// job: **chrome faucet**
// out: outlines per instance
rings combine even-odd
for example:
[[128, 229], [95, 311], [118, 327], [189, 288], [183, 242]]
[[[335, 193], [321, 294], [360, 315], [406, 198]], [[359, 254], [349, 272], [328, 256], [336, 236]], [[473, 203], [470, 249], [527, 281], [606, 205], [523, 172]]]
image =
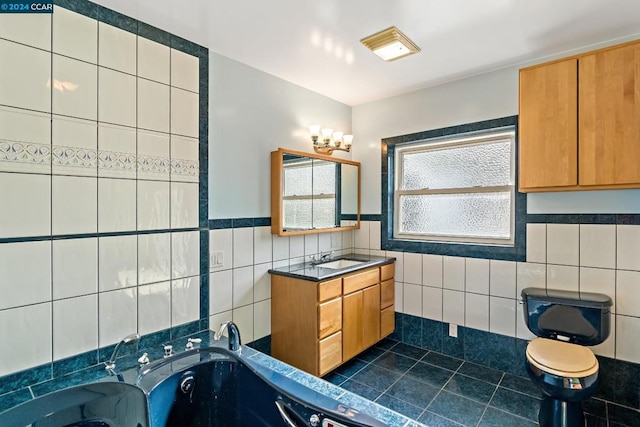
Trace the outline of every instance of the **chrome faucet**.
[[104, 362], [105, 364], [105, 369], [109, 371], [115, 375], [114, 368], [115, 370], [117, 355], [122, 345], [126, 345], [136, 343], [141, 337], [137, 334], [132, 334], [123, 338], [116, 346], [113, 352], [111, 357], [108, 361]]
[[220, 325], [220, 329], [214, 336], [214, 340], [220, 340], [226, 328], [228, 335], [228, 346], [229, 350], [234, 351], [240, 350], [241, 344], [241, 340], [239, 330], [236, 324], [232, 321], [228, 321]]
[[333, 252], [326, 252], [328, 253], [321, 254], [320, 261], [321, 262], [325, 262], [329, 260], [333, 254]]

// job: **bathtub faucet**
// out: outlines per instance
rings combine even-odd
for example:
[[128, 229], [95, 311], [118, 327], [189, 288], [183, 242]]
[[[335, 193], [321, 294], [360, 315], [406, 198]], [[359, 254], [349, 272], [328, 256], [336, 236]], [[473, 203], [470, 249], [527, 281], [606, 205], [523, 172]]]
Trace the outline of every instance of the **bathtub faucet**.
[[241, 340], [239, 330], [236, 324], [232, 321], [228, 321], [222, 324], [218, 332], [214, 335], [214, 339], [220, 340], [226, 328], [228, 335], [228, 346], [229, 350], [234, 351], [239, 351], [241, 344]]
[[113, 373], [116, 365], [116, 361], [117, 355], [122, 345], [132, 344], [137, 342], [140, 337], [138, 334], [132, 334], [123, 338], [116, 346], [113, 352], [111, 357], [108, 361], [104, 362], [105, 364], [105, 369]]

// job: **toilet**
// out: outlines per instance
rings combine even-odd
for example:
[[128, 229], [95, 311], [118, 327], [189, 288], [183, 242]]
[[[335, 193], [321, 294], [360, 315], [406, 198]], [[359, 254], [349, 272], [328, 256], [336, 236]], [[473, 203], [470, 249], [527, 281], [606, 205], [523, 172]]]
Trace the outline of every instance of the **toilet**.
[[537, 288], [525, 288], [521, 292], [525, 322], [529, 330], [537, 337], [528, 344], [526, 351], [526, 365], [528, 374], [536, 385], [542, 390], [543, 396], [538, 418], [540, 426], [584, 427], [585, 423], [581, 402], [594, 395], [598, 385], [598, 361], [589, 346], [596, 345], [606, 340], [610, 332], [611, 298], [603, 294], [565, 291]]

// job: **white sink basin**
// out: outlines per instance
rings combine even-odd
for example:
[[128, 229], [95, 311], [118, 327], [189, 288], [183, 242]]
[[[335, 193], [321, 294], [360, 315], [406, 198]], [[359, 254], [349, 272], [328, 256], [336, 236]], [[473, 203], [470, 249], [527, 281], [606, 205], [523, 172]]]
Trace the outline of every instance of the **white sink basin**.
[[365, 263], [365, 261], [348, 260], [344, 259], [337, 260], [315, 265], [319, 267], [331, 269], [341, 269], [355, 266], [360, 265]]

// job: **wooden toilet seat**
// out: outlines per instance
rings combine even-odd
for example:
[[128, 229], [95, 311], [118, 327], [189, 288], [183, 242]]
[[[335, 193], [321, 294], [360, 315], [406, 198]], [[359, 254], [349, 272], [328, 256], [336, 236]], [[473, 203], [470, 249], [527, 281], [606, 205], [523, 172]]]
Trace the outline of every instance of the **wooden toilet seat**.
[[583, 378], [597, 373], [599, 366], [598, 361], [594, 354], [588, 347], [544, 338], [536, 338], [529, 343], [526, 350], [526, 356], [528, 361], [534, 366], [543, 371], [557, 376], [569, 378]]

